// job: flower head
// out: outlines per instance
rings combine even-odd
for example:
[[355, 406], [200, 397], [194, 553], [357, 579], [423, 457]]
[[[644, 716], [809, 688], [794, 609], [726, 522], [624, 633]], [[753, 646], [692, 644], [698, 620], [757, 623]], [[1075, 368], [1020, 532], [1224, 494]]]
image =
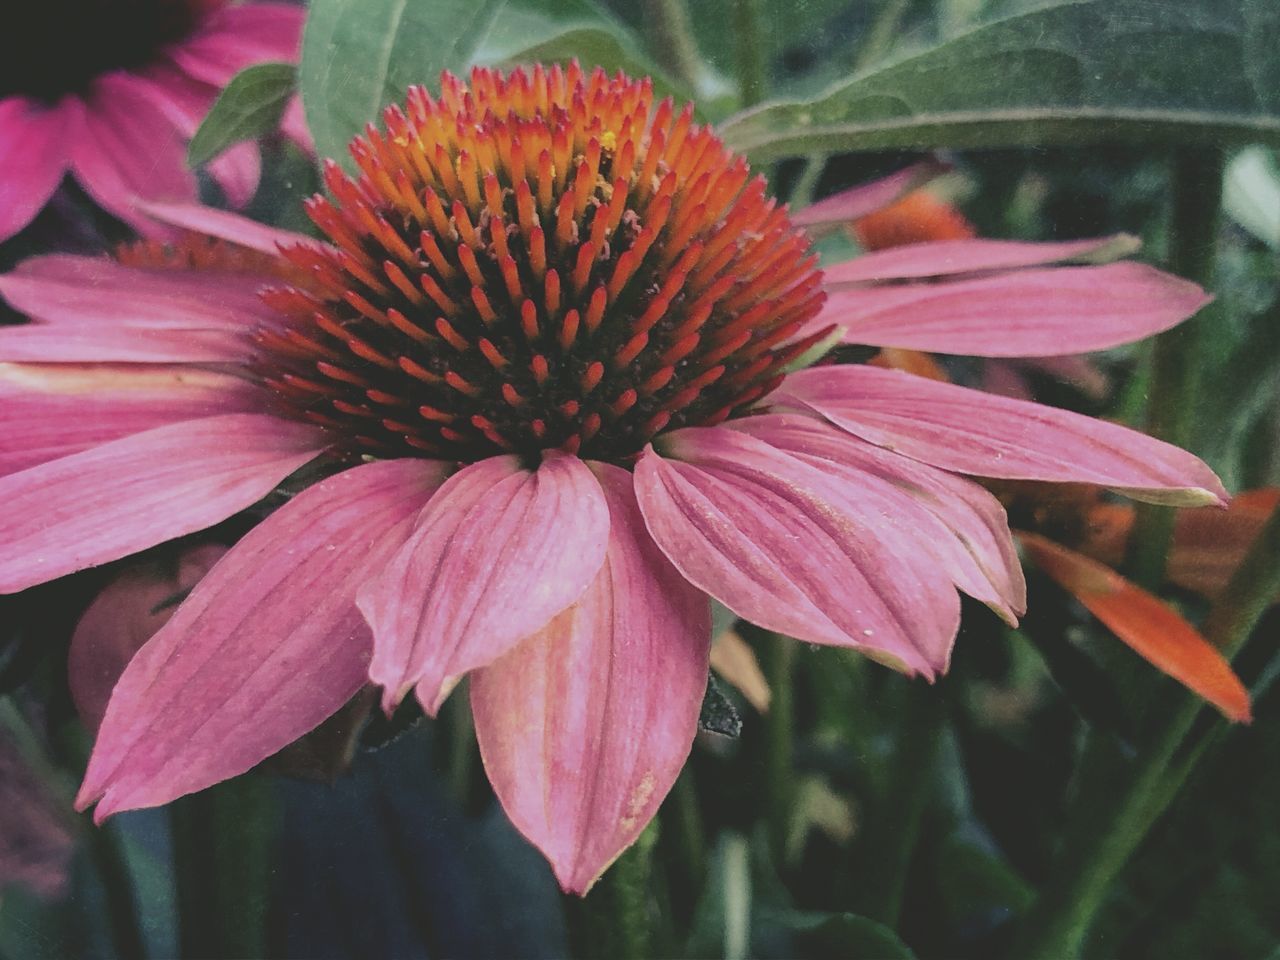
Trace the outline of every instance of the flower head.
[[[118, 261], [41, 257], [0, 278], [0, 293], [35, 322], [0, 332], [1, 436], [0, 514], [10, 546], [0, 561], [0, 591], [14, 591], [209, 526], [284, 487], [293, 496], [232, 547], [131, 662], [113, 692], [79, 799], [99, 815], [167, 801], [245, 770], [323, 721], [372, 680], [389, 709], [412, 692], [431, 714], [467, 673], [477, 735], [489, 778], [512, 820], [548, 857], [565, 889], [583, 892], [652, 817], [689, 754], [707, 681], [711, 596], [745, 619], [806, 641], [850, 647], [930, 679], [946, 669], [959, 621], [958, 587], [1014, 621], [1024, 605], [1024, 584], [1002, 507], [964, 474], [1083, 480], [1154, 499], [1200, 504], [1225, 497], [1217, 478], [1191, 455], [1113, 424], [863, 365], [784, 370], [867, 299], [893, 318], [889, 294], [948, 293], [922, 263], [873, 265], [905, 282], [868, 290], [849, 264], [827, 304], [803, 234], [711, 132], [668, 103], [651, 104], [648, 84], [572, 68], [506, 74], [476, 69], [468, 86], [446, 75], [437, 99], [419, 90], [353, 147], [359, 179], [327, 169], [330, 198], [309, 205], [328, 243], [284, 234], [224, 213], [151, 205], [152, 214], [232, 243], [171, 250], [144, 243]], [[1105, 307], [1131, 335], [1183, 318], [1203, 302], [1199, 289], [1153, 272], [1112, 279], [1119, 294]], [[936, 302], [930, 328], [959, 343], [996, 342], [1001, 313], [941, 323]], [[967, 265], [1057, 259], [1009, 245], [953, 251]], [[1164, 297], [1126, 326], [1120, 303], [1137, 284]], [[909, 331], [915, 305], [908, 295], [894, 330]], [[1018, 314], [1019, 344], [1034, 339], [1032, 317]], [[951, 304], [972, 302], [966, 279]]]
[[[220, 90], [239, 69], [259, 61], [296, 59], [303, 9], [282, 3], [256, 2], [232, 5], [224, 0], [50, 0], [24, 5], [20, 17], [10, 17], [0, 36], [0, 241], [29, 224], [69, 171], [101, 207], [143, 229], [156, 227], [134, 209], [134, 199], [195, 200], [197, 183], [185, 164], [185, 145]], [[209, 166], [212, 174], [235, 205], [246, 203], [258, 184], [259, 162], [256, 146], [246, 143], [233, 148]], [[286, 131], [301, 143], [309, 142], [296, 105], [286, 115]]]
[[383, 456], [426, 455], [468, 461], [507, 451], [528, 457], [552, 448], [612, 462], [627, 462], [664, 428], [718, 423], [746, 410], [780, 382], [784, 366], [822, 336], [796, 337], [825, 299], [809, 244], [741, 159], [731, 156], [709, 128], [693, 126], [691, 107], [676, 114], [669, 100], [654, 107], [651, 82], [537, 67], [531, 74], [475, 71], [471, 88], [447, 76], [439, 100], [415, 87], [404, 110], [385, 111], [386, 134], [372, 131], [352, 147], [363, 177], [355, 184], [330, 162], [324, 176], [334, 200], [315, 198], [308, 210], [333, 246], [297, 246], [285, 253], [314, 289], [285, 288], [267, 297], [290, 321], [259, 336], [261, 375], [277, 392], [282, 411], [328, 426], [355, 451]]

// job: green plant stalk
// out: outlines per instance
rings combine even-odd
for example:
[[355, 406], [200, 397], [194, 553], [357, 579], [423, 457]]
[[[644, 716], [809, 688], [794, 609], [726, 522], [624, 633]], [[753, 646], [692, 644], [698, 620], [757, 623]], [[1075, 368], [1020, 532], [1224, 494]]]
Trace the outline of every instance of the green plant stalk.
[[645, 22], [652, 41], [650, 46], [655, 57], [663, 68], [688, 89], [697, 92], [701, 61], [688, 11], [683, 0], [645, 0]]
[[107, 907], [112, 939], [117, 955], [124, 960], [144, 960], [147, 954], [141, 930], [138, 924], [138, 906], [134, 881], [127, 864], [127, 860], [121, 847], [121, 840], [114, 824], [108, 823], [98, 827], [88, 826], [90, 856], [101, 879]]
[[[1071, 847], [1067, 862], [1059, 865], [1051, 882], [1025, 921], [1023, 934], [1010, 955], [1018, 959], [1078, 957], [1096, 915], [1117, 875], [1171, 801], [1206, 749], [1200, 741], [1184, 747], [1184, 740], [1206, 705], [1197, 695], [1183, 694], [1161, 735], [1142, 756], [1127, 785], [1117, 791], [1115, 783], [1105, 784], [1118, 799], [1110, 815], [1096, 818], [1093, 806], [1078, 806], [1074, 834], [1081, 842]], [[1204, 635], [1230, 658], [1240, 649], [1280, 589], [1280, 511], [1275, 512], [1213, 606], [1203, 625]]]
[[276, 811], [273, 785], [268, 778], [247, 774], [172, 803], [171, 810], [178, 901], [180, 953], [184, 960], [202, 960], [206, 958], [266, 956], [267, 952], [266, 925]]
[[[1220, 149], [1187, 147], [1174, 156], [1172, 177], [1173, 207], [1170, 265], [1173, 272], [1208, 287], [1212, 278], [1221, 201], [1224, 157]], [[1153, 346], [1146, 427], [1150, 434], [1184, 448], [1194, 445], [1193, 431], [1198, 404], [1203, 339], [1214, 312], [1212, 304], [1197, 316], [1157, 337]], [[1139, 503], [1128, 565], [1133, 578], [1148, 590], [1157, 590], [1163, 582], [1175, 516], [1173, 508]]]
[[909, 683], [905, 695], [894, 766], [875, 821], [856, 853], [864, 868], [856, 872], [862, 882], [856, 912], [891, 927], [896, 926], [900, 915], [910, 865], [932, 788], [946, 710], [944, 700], [937, 689], [918, 683]]
[[765, 725], [765, 785], [768, 833], [771, 851], [775, 863], [780, 870], [785, 869], [794, 805], [794, 740], [793, 671], [797, 642], [776, 632], [764, 635], [765, 672], [771, 688], [771, 699]]
[[446, 701], [445, 708], [449, 715], [448, 782], [455, 799], [461, 809], [470, 812], [473, 806], [472, 797], [472, 787], [477, 749], [469, 698], [465, 679]]
[[736, 55], [740, 101], [743, 108], [753, 106], [765, 98], [767, 85], [760, 22], [759, 0], [734, 0], [734, 26], [737, 38]]
[[698, 807], [696, 791], [691, 769], [686, 765], [675, 784], [664, 811], [669, 810], [668, 819], [664, 819], [662, 823], [670, 823], [670, 830], [675, 840], [674, 848], [678, 850], [682, 875], [679, 889], [694, 898], [701, 890], [707, 872], [707, 853], [702, 820]]
[[653, 954], [653, 919], [651, 913], [653, 856], [658, 837], [657, 821], [653, 821], [633, 845], [620, 856], [582, 899], [568, 898], [567, 909], [573, 955], [580, 960], [648, 960]]

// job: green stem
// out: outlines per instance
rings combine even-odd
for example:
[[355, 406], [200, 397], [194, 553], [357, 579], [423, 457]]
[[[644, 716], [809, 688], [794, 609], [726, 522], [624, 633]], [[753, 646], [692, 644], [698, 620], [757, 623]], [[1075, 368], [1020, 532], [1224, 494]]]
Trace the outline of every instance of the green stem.
[[933, 783], [945, 711], [945, 703], [938, 690], [919, 683], [910, 683], [906, 690], [899, 738], [890, 779], [882, 799], [875, 826], [866, 833], [858, 855], [865, 868], [858, 872], [862, 883], [858, 912], [891, 927], [896, 926], [900, 913], [911, 861]]
[[205, 958], [265, 956], [267, 952], [266, 925], [272, 855], [270, 840], [274, 832], [275, 803], [270, 780], [249, 774], [173, 802], [171, 811], [178, 900], [180, 953], [184, 960], [201, 960]]
[[657, 821], [654, 821], [605, 873], [583, 899], [570, 898], [567, 904], [574, 956], [582, 960], [645, 960], [652, 956], [653, 926], [651, 911], [651, 895], [653, 855], [658, 836]]
[[645, 11], [645, 22], [652, 41], [650, 45], [653, 53], [663, 68], [688, 89], [697, 92], [701, 64], [688, 11], [683, 0], [646, 0]]
[[147, 955], [141, 930], [138, 924], [138, 905], [136, 901], [133, 877], [129, 871], [116, 826], [111, 823], [98, 827], [88, 826], [90, 855], [102, 881], [113, 944], [117, 955], [122, 960], [143, 960]]
[[[112, 822], [99, 826], [93, 825], [91, 815], [82, 816], [91, 860], [102, 884], [111, 936], [116, 955], [123, 960], [146, 958], [146, 947], [139, 921], [139, 906], [134, 875], [131, 871], [117, 824]], [[0, 699], [0, 728], [13, 737], [39, 777], [70, 811], [75, 790], [65, 782], [65, 770], [83, 771], [88, 759], [89, 744], [80, 725], [70, 720], [54, 727], [49, 744], [50, 756], [46, 756], [34, 731], [8, 697]], [[50, 759], [58, 763], [62, 770], [55, 769]]]
[[766, 92], [766, 77], [760, 25], [759, 0], [734, 0], [735, 28], [737, 39], [736, 53], [740, 100], [743, 108], [752, 106], [764, 99]]
[[692, 899], [701, 891], [707, 868], [707, 857], [704, 830], [691, 769], [687, 765], [677, 780], [670, 797], [670, 817], [662, 823], [670, 822], [674, 841], [674, 849], [678, 851], [682, 876], [679, 891]]
[[[1221, 197], [1224, 157], [1222, 151], [1212, 148], [1184, 148], [1175, 155], [1171, 188], [1173, 200], [1170, 266], [1173, 272], [1207, 286], [1212, 279]], [[1211, 308], [1156, 338], [1153, 348], [1147, 419], [1148, 432], [1177, 446], [1193, 446], [1203, 339]], [[1174, 513], [1172, 508], [1139, 503], [1134, 537], [1131, 542], [1130, 569], [1135, 581], [1154, 591], [1163, 583], [1167, 557], [1173, 531]]]
[[445, 702], [444, 709], [448, 714], [449, 728], [448, 781], [458, 806], [465, 811], [472, 812], [473, 802], [472, 782], [475, 775], [476, 745], [473, 720], [467, 691], [461, 686]]
[[[1055, 868], [1053, 879], [1025, 921], [1024, 932], [1011, 955], [1019, 959], [1078, 957], [1094, 920], [1119, 872], [1173, 798], [1205, 750], [1204, 743], [1182, 744], [1205, 707], [1200, 697], [1183, 694], [1160, 736], [1141, 757], [1126, 785], [1103, 781], [1091, 802], [1078, 804], [1068, 838], [1066, 862]], [[1230, 657], [1243, 645], [1280, 589], [1280, 513], [1275, 512], [1209, 612], [1202, 629], [1206, 637]], [[1106, 803], [1109, 796], [1118, 798], [1114, 805]]]
[[764, 787], [766, 795], [768, 830], [772, 855], [779, 870], [785, 869], [791, 829], [794, 794], [793, 668], [797, 642], [774, 632], [764, 635], [765, 672], [771, 688], [771, 699], [766, 721], [766, 770]]

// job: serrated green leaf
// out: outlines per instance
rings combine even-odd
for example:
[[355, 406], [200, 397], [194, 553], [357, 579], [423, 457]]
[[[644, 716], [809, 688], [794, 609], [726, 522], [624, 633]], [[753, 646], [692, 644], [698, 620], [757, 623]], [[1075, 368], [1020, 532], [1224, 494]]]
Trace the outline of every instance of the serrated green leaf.
[[299, 77], [306, 115], [319, 154], [347, 162], [347, 143], [388, 104], [401, 102], [409, 85], [424, 84], [434, 87], [441, 71], [463, 72], [474, 64], [501, 65], [538, 60], [562, 62], [576, 56], [586, 65], [649, 73], [627, 29], [589, 0], [337, 0], [314, 0], [305, 30]]
[[906, 55], [843, 82], [812, 99], [769, 103], [731, 118], [720, 129], [728, 143], [760, 160], [798, 154], [907, 147], [980, 147], [1081, 142], [1112, 138], [1213, 142], [1280, 142], [1280, 85], [1275, 50], [1280, 47], [1280, 19], [1271, 0], [1215, 0], [1175, 5], [1157, 0], [1055, 0], [977, 27], [927, 50]]
[[220, 94], [189, 143], [187, 161], [192, 168], [205, 164], [239, 142], [268, 134], [277, 128], [282, 114], [297, 84], [296, 67], [287, 63], [261, 63], [247, 68], [236, 74]]

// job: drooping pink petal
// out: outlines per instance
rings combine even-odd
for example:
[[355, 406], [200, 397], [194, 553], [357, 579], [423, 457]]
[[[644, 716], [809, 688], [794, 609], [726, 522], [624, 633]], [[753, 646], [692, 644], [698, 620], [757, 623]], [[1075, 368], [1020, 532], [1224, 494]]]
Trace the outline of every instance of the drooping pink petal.
[[250, 532], [204, 577], [167, 623], [132, 660], [113, 692], [77, 802], [82, 809], [101, 797], [95, 815], [97, 821], [119, 810], [158, 805], [240, 773], [314, 728], [343, 705], [365, 684], [372, 640], [353, 601], [357, 586], [404, 542], [414, 517], [443, 477], [441, 465], [421, 460], [390, 460], [355, 467], [308, 488]]
[[81, 324], [101, 329], [120, 327], [181, 330], [251, 330], [255, 325], [272, 322], [274, 314], [258, 297], [258, 290], [279, 280], [252, 273], [215, 273], [192, 269], [160, 269], [129, 266], [105, 257], [53, 254], [28, 258], [7, 274], [0, 274], [0, 295], [16, 310], [35, 320], [64, 325]]
[[184, 594], [188, 593], [228, 550], [223, 544], [207, 543], [184, 550], [180, 556], [167, 563], [153, 559], [145, 560], [127, 567], [99, 592], [77, 623], [68, 651], [67, 676], [69, 689], [82, 723], [93, 734], [100, 725], [113, 689], [130, 661], [142, 646], [171, 618]]
[[0, 556], [0, 593], [8, 593], [125, 556], [164, 541], [208, 527], [261, 499], [288, 475], [324, 450], [326, 440], [316, 428], [262, 414], [234, 413], [166, 425], [126, 437], [0, 478], [0, 527], [5, 533], [5, 549]]
[[1091, 483], [1111, 488], [1148, 502], [1192, 506], [1226, 502], [1227, 494], [1218, 478], [1202, 461], [1179, 448], [1118, 425], [1047, 406], [994, 395], [868, 365], [817, 366], [791, 375], [769, 399], [778, 405], [794, 405], [813, 410], [854, 435], [911, 458], [954, 472], [1001, 478]]
[[1026, 585], [1004, 509], [996, 498], [977, 484], [875, 446], [843, 432], [829, 424], [809, 416], [769, 414], [732, 420], [728, 425], [844, 479], [854, 493], [854, 509], [900, 518], [898, 533], [915, 545], [925, 564], [943, 567], [960, 590], [987, 604], [1012, 624], [1026, 610]]
[[869, 253], [824, 268], [824, 283], [829, 289], [899, 280], [922, 279], [951, 275], [1013, 270], [1078, 260], [1110, 250], [1125, 254], [1133, 252], [1138, 242], [1134, 238], [1122, 234], [1107, 237], [1061, 242], [1028, 242], [982, 239], [941, 240], [905, 245]]
[[848, 289], [831, 294], [813, 325], [837, 324], [845, 329], [845, 342], [987, 357], [1039, 356], [1100, 350], [1139, 340], [1171, 328], [1196, 312], [1211, 299], [1199, 286], [1139, 263], [1127, 262], [1099, 266], [1044, 269], [936, 283]]
[[792, 222], [797, 226], [810, 227], [832, 224], [846, 224], [891, 204], [907, 193], [950, 169], [949, 165], [931, 159], [913, 165], [878, 180], [856, 186], [823, 199], [791, 215]]
[[75, 134], [74, 125], [79, 123], [79, 104], [72, 98], [50, 108], [21, 97], [0, 98], [0, 241], [7, 239], [31, 222], [57, 188], [66, 170], [68, 153], [67, 139]]
[[303, 234], [271, 227], [231, 212], [206, 207], [196, 204], [141, 201], [136, 204], [138, 210], [157, 221], [168, 225], [222, 239], [246, 248], [269, 254], [276, 254], [282, 246], [287, 247], [299, 244], [317, 246], [319, 242]]
[[470, 693], [477, 737], [488, 776], [511, 821], [549, 859], [564, 891], [581, 895], [648, 824], [675, 781], [690, 751], [707, 682], [711, 622], [707, 597], [684, 580], [651, 541], [635, 503], [630, 474], [620, 468], [597, 464], [595, 468], [610, 510], [609, 544], [604, 564], [579, 600], [499, 659], [472, 674]]
[[239, 71], [252, 64], [265, 61], [297, 62], [305, 9], [284, 3], [255, 2], [225, 6], [207, 18], [199, 32], [168, 52], [169, 58], [185, 73], [208, 84], [223, 86]]
[[0, 476], [69, 455], [107, 441], [170, 423], [230, 412], [247, 412], [261, 408], [264, 396], [257, 386], [230, 375], [180, 366], [130, 366], [57, 364], [53, 365], [0, 363]]
[[550, 453], [536, 470], [523, 469], [515, 456], [494, 457], [467, 466], [449, 479], [423, 511], [411, 538], [380, 575], [359, 591], [358, 603], [373, 629], [376, 645], [369, 678], [384, 688], [384, 706], [391, 708], [415, 685], [422, 707], [434, 715], [457, 678], [498, 658], [523, 638], [539, 630], [581, 595], [603, 563], [609, 525], [608, 508], [597, 481], [582, 460]]
[[134, 205], [139, 198], [194, 201], [197, 195], [196, 180], [185, 164], [186, 146], [179, 130], [149, 96], [138, 90], [134, 79], [119, 71], [98, 77], [87, 99], [82, 134], [71, 146], [70, 166], [78, 181], [99, 205], [139, 229], [155, 231], [155, 224], [138, 215]]
[[859, 508], [855, 487], [757, 439], [724, 427], [682, 429], [663, 438], [670, 459], [648, 448], [636, 464], [636, 494], [650, 532], [665, 554], [689, 581], [753, 623], [811, 642], [847, 646], [930, 678], [945, 670], [959, 621], [959, 599], [947, 575], [913, 542], [904, 525], [912, 519]]

